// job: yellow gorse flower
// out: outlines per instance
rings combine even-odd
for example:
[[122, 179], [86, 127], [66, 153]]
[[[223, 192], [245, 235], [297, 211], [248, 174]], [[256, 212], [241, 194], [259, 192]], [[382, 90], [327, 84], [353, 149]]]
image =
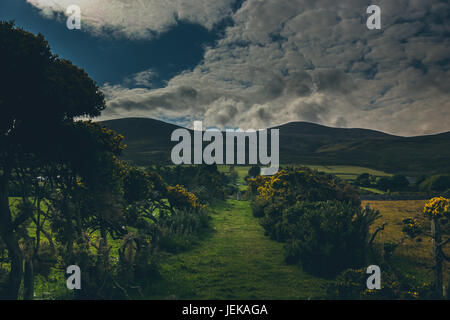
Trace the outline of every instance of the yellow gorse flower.
[[424, 207], [424, 214], [430, 217], [441, 217], [444, 215], [449, 214], [450, 210], [450, 200], [443, 197], [435, 197], [426, 202], [425, 206]]
[[187, 205], [193, 208], [199, 208], [204, 209], [205, 205], [200, 204], [198, 200], [198, 198], [195, 194], [188, 191], [182, 186], [177, 184], [176, 186], [168, 186], [167, 191], [168, 189], [169, 197], [173, 200], [174, 200], [179, 204], [183, 206], [187, 206]]

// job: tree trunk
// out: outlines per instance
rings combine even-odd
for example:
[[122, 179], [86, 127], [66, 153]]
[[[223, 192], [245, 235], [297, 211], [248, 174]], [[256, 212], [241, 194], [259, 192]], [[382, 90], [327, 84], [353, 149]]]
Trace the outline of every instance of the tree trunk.
[[438, 245], [441, 241], [441, 237], [439, 227], [439, 223], [434, 216], [431, 220], [431, 228], [432, 238], [433, 254], [434, 264], [433, 268], [434, 274], [434, 284], [435, 290], [437, 297], [442, 298], [443, 294], [443, 274], [442, 276], [443, 258], [441, 253], [441, 249]]
[[34, 271], [32, 258], [25, 260], [24, 284], [24, 300], [33, 300], [34, 298]]
[[5, 237], [2, 233], [3, 242], [4, 241], [7, 247], [9, 259], [11, 260], [11, 268], [8, 279], [1, 295], [4, 299], [13, 300], [17, 300], [19, 295], [19, 290], [23, 273], [23, 261], [21, 252], [17, 242], [15, 236], [10, 234]]
[[0, 186], [0, 234], [5, 244], [8, 251], [8, 256], [11, 262], [11, 268], [8, 279], [3, 289], [1, 296], [5, 299], [15, 300], [18, 299], [20, 285], [23, 273], [23, 261], [21, 249], [20, 249], [17, 238], [12, 228], [12, 219], [9, 207], [9, 201], [7, 189], [7, 182], [2, 182]]

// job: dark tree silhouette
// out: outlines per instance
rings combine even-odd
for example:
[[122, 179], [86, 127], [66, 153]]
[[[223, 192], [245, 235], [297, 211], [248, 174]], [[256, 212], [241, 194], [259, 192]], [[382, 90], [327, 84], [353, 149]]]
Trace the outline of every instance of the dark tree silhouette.
[[79, 151], [89, 148], [83, 145], [87, 132], [74, 118], [98, 116], [105, 107], [104, 97], [95, 83], [83, 70], [76, 67], [71, 62], [51, 53], [48, 43], [41, 34], [35, 35], [15, 26], [13, 22], [0, 22], [0, 159], [0, 236], [6, 246], [11, 263], [11, 268], [7, 282], [3, 289], [2, 297], [8, 299], [17, 299], [20, 286], [23, 276], [23, 254], [19, 245], [18, 227], [24, 218], [15, 217], [9, 209], [9, 185], [19, 167], [27, 167], [27, 161], [32, 158], [37, 159], [41, 164], [62, 163], [70, 163], [74, 169], [84, 169], [88, 167], [82, 156], [91, 153]]

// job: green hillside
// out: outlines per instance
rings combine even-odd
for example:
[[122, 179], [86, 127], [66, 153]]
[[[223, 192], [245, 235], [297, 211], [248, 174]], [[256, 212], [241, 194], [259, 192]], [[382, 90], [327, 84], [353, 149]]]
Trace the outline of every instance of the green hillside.
[[[360, 129], [333, 128], [306, 122], [292, 122], [276, 127], [280, 132], [280, 163], [285, 164], [344, 165], [367, 167], [393, 173], [400, 173], [414, 175], [450, 172], [450, 132], [427, 136], [409, 137], [394, 136], [374, 130]], [[128, 146], [123, 158], [131, 161], [138, 165], [161, 164], [170, 164], [170, 151], [176, 143], [170, 141], [171, 134], [178, 126], [154, 119], [136, 118], [127, 118], [102, 122], [108, 127], [125, 136], [125, 142]]]

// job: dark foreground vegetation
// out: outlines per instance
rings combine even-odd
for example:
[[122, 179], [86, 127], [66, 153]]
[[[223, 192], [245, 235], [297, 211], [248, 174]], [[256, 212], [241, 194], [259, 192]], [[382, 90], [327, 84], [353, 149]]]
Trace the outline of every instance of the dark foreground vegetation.
[[[104, 97], [97, 86], [83, 70], [51, 53], [49, 46], [42, 35], [34, 35], [16, 27], [12, 23], [0, 22], [1, 77], [0, 82], [0, 253], [0, 299], [33, 299], [36, 277], [49, 280], [54, 274], [64, 275], [68, 265], [78, 265], [83, 272], [82, 289], [58, 297], [93, 298], [122, 298], [130, 296], [158, 274], [157, 260], [159, 251], [176, 252], [187, 249], [211, 229], [207, 204], [216, 198], [224, 198], [228, 181], [214, 166], [191, 169], [142, 170], [118, 159], [125, 147], [122, 136], [96, 123], [76, 119], [82, 117], [97, 117], [105, 107]], [[200, 198], [178, 183], [187, 184], [180, 178], [192, 181]], [[171, 183], [165, 181], [158, 172], [163, 173]], [[59, 279], [61, 287], [66, 285], [64, 279]]]

